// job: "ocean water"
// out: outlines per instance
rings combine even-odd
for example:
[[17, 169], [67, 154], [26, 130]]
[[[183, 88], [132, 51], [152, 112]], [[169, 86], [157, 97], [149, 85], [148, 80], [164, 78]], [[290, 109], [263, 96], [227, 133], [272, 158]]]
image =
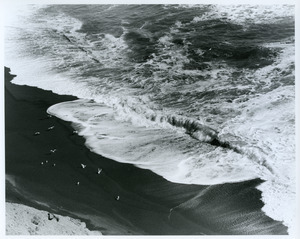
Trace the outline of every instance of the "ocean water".
[[148, 169], [172, 182], [186, 184], [213, 185], [259, 178], [265, 181], [257, 187], [262, 191], [263, 211], [274, 220], [282, 221], [289, 229], [289, 234], [295, 231], [295, 51], [294, 6], [290, 5], [25, 5], [7, 11], [5, 27], [5, 63], [17, 77], [13, 80], [14, 84], [35, 86], [61, 94], [69, 94], [77, 96], [79, 100], [52, 105], [47, 112], [71, 123], [80, 135], [86, 138], [86, 145], [91, 151], [117, 161], [129, 163], [141, 168]]

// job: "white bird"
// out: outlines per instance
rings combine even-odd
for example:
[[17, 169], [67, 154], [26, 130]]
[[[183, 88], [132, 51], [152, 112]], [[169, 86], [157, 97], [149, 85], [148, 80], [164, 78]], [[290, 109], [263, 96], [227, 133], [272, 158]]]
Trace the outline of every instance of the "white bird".
[[77, 184], [78, 185], [81, 183], [78, 181]]
[[48, 160], [46, 160], [46, 163], [48, 163]]
[[116, 198], [117, 202], [120, 198], [120, 196], [117, 196]]
[[43, 165], [43, 162], [40, 163]]
[[53, 166], [57, 165], [55, 164], [54, 162]]
[[50, 126], [52, 127], [48, 127], [48, 130], [50, 130], [54, 129], [54, 126]]
[[81, 166], [83, 169], [86, 168], [86, 165], [82, 164], [81, 165]]
[[51, 153], [55, 153], [57, 149], [51, 149], [50, 151]]
[[77, 134], [79, 132], [75, 130], [74, 129], [73, 134]]
[[102, 170], [103, 169], [99, 169], [98, 167], [98, 173], [96, 174], [100, 174]]
[[35, 132], [34, 135], [40, 135], [40, 132]]

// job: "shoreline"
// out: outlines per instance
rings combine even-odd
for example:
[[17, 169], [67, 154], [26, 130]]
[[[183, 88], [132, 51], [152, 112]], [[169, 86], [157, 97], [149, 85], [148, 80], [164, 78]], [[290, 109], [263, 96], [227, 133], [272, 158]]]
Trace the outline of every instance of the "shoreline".
[[[50, 214], [47, 211], [39, 210], [21, 204], [11, 203], [6, 203], [6, 234], [9, 235], [103, 235], [98, 231], [91, 231], [86, 228], [86, 224], [77, 219], [72, 218], [59, 215]], [[18, 223], [22, 220], [22, 224]]]
[[[51, 105], [61, 102], [78, 99], [76, 97], [59, 95], [33, 87], [15, 85], [9, 82], [14, 77], [5, 71], [5, 113], [6, 187], [6, 201], [23, 204], [37, 209], [75, 218], [85, 222], [89, 230], [99, 230], [105, 235], [200, 235], [207, 234], [211, 235], [246, 234], [287, 234], [287, 228], [279, 222], [274, 221], [262, 212], [261, 192], [255, 188], [263, 181], [259, 179], [250, 180], [245, 182], [208, 186], [176, 184], [169, 182], [148, 170], [137, 168], [129, 164], [119, 163], [91, 152], [84, 144], [85, 139], [73, 133], [71, 123], [47, 115], [46, 111]], [[237, 228], [230, 225], [237, 220], [246, 224], [245, 228]], [[97, 174], [98, 167], [102, 169], [101, 175]], [[87, 165], [85, 169], [81, 168], [81, 163]], [[56, 153], [50, 153], [52, 149], [56, 149]], [[247, 215], [255, 216], [247, 220]], [[231, 215], [234, 209], [238, 214]], [[34, 134], [40, 132], [39, 136]], [[254, 224], [255, 228], [250, 227]]]

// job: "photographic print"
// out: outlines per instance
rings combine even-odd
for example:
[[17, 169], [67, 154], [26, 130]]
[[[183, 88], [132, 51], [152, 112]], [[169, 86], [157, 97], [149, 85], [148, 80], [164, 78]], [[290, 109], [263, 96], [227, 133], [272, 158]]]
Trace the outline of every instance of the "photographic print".
[[147, 4], [102, 4], [97, 4], [16, 4], [6, 3], [3, 8], [4, 58], [4, 89], [5, 191], [5, 235], [138, 235], [142, 236], [185, 235], [215, 235], [296, 235], [296, 181], [295, 86], [295, 4], [289, 4]]

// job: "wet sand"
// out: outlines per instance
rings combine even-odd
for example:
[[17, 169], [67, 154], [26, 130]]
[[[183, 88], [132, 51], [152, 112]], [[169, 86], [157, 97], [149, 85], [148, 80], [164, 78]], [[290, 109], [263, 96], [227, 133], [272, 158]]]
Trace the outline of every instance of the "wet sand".
[[[261, 193], [255, 187], [263, 181], [257, 179], [251, 180], [246, 182], [209, 186], [174, 184], [148, 170], [140, 169], [128, 164], [119, 163], [93, 153], [84, 145], [85, 140], [76, 134], [70, 123], [47, 115], [46, 109], [56, 103], [77, 99], [75, 97], [58, 95], [51, 92], [32, 87], [15, 85], [9, 82], [13, 77], [6, 71], [5, 94], [5, 113], [6, 187], [6, 201], [23, 204], [62, 215], [80, 219], [85, 222], [90, 230], [100, 230], [103, 234], [114, 235], [187, 235], [210, 234], [220, 235], [235, 234], [287, 234], [287, 228], [280, 223], [273, 220], [265, 215], [261, 210], [263, 204], [260, 199]], [[98, 168], [103, 170], [98, 174]], [[81, 164], [87, 165], [82, 169]], [[39, 135], [34, 134], [39, 131]], [[56, 149], [54, 153], [50, 151]]]

